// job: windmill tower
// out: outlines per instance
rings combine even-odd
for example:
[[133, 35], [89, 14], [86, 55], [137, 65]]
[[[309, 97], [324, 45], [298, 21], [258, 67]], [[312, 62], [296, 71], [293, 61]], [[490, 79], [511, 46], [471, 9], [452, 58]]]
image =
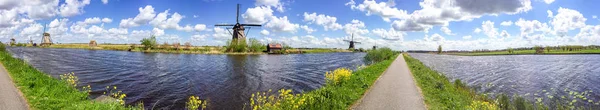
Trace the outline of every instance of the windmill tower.
[[[240, 4], [237, 4], [236, 19], [236, 24], [217, 24], [214, 26], [226, 26], [227, 28], [227, 29], [232, 36], [232, 41], [235, 40], [240, 39], [245, 40], [246, 36], [245, 32], [245, 27], [248, 27], [249, 29], [254, 26], [257, 27], [263, 26], [259, 24], [240, 24], [239, 21], [239, 14]], [[233, 30], [233, 33], [230, 33], [232, 32], [228, 30], [231, 29]], [[233, 26], [232, 28], [230, 27]], [[246, 33], [248, 33], [247, 31]]]
[[49, 33], [46, 33], [46, 23], [44, 26], [44, 32], [43, 32], [41, 41], [40, 46], [49, 46], [53, 44]]
[[355, 43], [360, 44], [360, 42], [356, 41], [354, 41], [353, 36], [353, 35], [352, 33], [351, 37], [352, 35], [351, 40], [345, 40], [343, 41], [349, 42], [350, 46], [349, 44], [349, 49], [354, 49], [355, 47], [354, 43], [355, 45]]

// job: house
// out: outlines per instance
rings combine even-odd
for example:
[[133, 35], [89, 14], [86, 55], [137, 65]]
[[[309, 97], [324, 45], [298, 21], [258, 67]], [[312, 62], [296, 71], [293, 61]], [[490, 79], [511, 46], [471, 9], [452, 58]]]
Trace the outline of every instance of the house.
[[270, 43], [272, 44], [267, 44], [267, 48], [266, 52], [271, 53], [277, 53], [277, 52], [282, 50], [283, 48], [283, 46], [281, 44], [277, 43]]

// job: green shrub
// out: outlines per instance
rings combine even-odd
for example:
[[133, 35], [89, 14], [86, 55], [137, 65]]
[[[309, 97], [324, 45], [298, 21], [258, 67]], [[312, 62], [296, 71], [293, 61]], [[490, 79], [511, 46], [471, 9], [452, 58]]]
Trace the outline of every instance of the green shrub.
[[247, 50], [247, 44], [245, 40], [243, 39], [234, 39], [232, 40], [227, 42], [226, 47], [226, 51], [229, 52], [246, 52]]
[[367, 54], [364, 58], [366, 62], [371, 63], [379, 62], [384, 60], [391, 59], [392, 56], [394, 56], [394, 52], [389, 48], [385, 47], [383, 48], [379, 48], [375, 50], [370, 50], [372, 51], [367, 52]]
[[0, 42], [0, 52], [2, 52], [6, 51], [6, 46], [5, 48], [6, 45]]
[[143, 46], [144, 44], [144, 50], [152, 49], [156, 47], [157, 43], [156, 42], [156, 37], [154, 36], [149, 37], [151, 38], [144, 38], [140, 41]]
[[264, 44], [257, 40], [253, 38], [252, 38], [248, 41], [250, 41], [249, 51], [252, 52], [261, 52], [265, 50], [266, 50], [266, 48], [265, 44]]
[[438, 54], [441, 54], [442, 52], [442, 47], [443, 46], [439, 45], [438, 50]]

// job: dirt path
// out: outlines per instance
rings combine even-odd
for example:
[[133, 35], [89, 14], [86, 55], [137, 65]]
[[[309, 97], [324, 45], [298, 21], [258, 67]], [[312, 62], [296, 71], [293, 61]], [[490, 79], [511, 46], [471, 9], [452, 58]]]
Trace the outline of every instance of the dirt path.
[[2, 64], [0, 62], [0, 110], [29, 110], [28, 105], [24, 98], [22, 96], [20, 92], [16, 87], [16, 86], [13, 82], [8, 73]]
[[426, 110], [426, 107], [419, 89], [416, 85], [412, 75], [402, 55], [399, 55], [396, 59], [380, 77], [370, 89], [362, 98], [352, 109], [363, 110]]

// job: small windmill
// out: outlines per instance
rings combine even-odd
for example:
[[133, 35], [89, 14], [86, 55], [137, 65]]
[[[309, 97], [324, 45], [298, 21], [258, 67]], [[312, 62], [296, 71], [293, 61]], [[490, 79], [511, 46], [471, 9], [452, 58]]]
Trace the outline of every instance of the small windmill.
[[[227, 29], [232, 36], [232, 41], [234, 40], [241, 39], [245, 40], [246, 34], [244, 34], [249, 32], [249, 29], [248, 31], [248, 32], [243, 32], [245, 31], [245, 27], [248, 27], [250, 30], [250, 28], [254, 26], [255, 27], [259, 27], [263, 25], [257, 24], [240, 24], [239, 21], [239, 14], [240, 4], [237, 4], [236, 19], [236, 24], [217, 24], [214, 26], [227, 26]], [[233, 33], [230, 33], [232, 32], [228, 30], [231, 29], [233, 30]], [[232, 26], [234, 27], [231, 27]]]
[[40, 46], [49, 46], [53, 44], [49, 33], [46, 32], [46, 23], [44, 26], [44, 32], [43, 32], [41, 41]]
[[348, 42], [349, 42], [350, 46], [349, 44], [349, 49], [354, 49], [355, 47], [354, 43], [355, 45], [355, 43], [360, 44], [360, 42], [356, 41], [354, 41], [353, 37], [353, 33], [351, 36], [351, 40], [342, 40]]

